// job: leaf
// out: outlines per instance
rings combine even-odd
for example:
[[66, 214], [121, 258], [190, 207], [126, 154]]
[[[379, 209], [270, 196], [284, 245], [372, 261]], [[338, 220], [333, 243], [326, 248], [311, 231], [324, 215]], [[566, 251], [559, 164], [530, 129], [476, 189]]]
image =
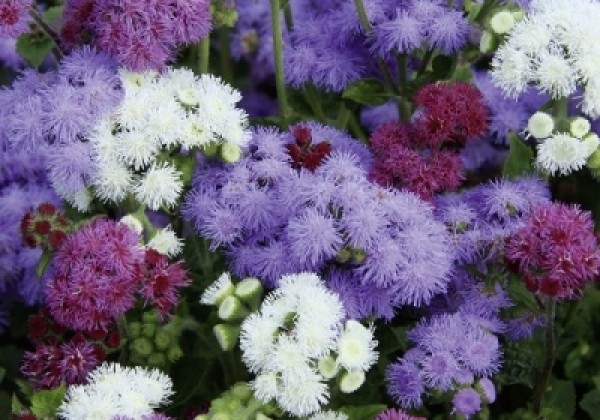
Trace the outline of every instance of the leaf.
[[503, 170], [503, 175], [508, 178], [516, 178], [525, 174], [534, 173], [533, 160], [533, 151], [513, 132], [509, 133], [510, 147], [509, 155], [505, 163]]
[[576, 399], [575, 394], [575, 390], [573, 382], [554, 379], [551, 382], [548, 388], [542, 398], [542, 407], [545, 409], [550, 409], [555, 417], [556, 418], [572, 419], [575, 411], [575, 405]]
[[456, 58], [449, 56], [439, 55], [432, 59], [432, 71], [434, 75], [437, 79], [445, 79], [450, 77], [454, 71], [456, 64]]
[[389, 98], [389, 94], [386, 93], [383, 85], [378, 80], [372, 79], [362, 79], [364, 80], [359, 80], [349, 85], [342, 93], [342, 98], [364, 105], [376, 106], [385, 103]]
[[378, 404], [377, 405], [357, 406], [345, 406], [340, 408], [339, 411], [347, 415], [349, 419], [356, 420], [371, 420], [378, 414], [385, 410], [387, 407], [386, 405]]
[[16, 47], [17, 51], [26, 62], [33, 68], [37, 69], [41, 65], [48, 54], [52, 49], [54, 45], [52, 40], [47, 35], [27, 33], [20, 36], [17, 41]]
[[8, 419], [10, 417], [12, 406], [12, 398], [10, 394], [9, 394], [5, 391], [0, 391], [0, 418]]
[[6, 374], [6, 369], [4, 367], [0, 366], [0, 384], [4, 378]]
[[596, 389], [589, 392], [584, 395], [579, 404], [582, 409], [588, 413], [593, 420], [600, 420], [600, 389]]
[[55, 418], [57, 411], [63, 400], [66, 390], [66, 386], [64, 383], [57, 388], [49, 390], [42, 390], [34, 393], [31, 399], [31, 412], [39, 418]]
[[44, 19], [48, 24], [52, 24], [56, 22], [58, 22], [61, 17], [63, 12], [64, 6], [60, 5], [62, 6], [53, 6], [48, 8], [43, 14]]

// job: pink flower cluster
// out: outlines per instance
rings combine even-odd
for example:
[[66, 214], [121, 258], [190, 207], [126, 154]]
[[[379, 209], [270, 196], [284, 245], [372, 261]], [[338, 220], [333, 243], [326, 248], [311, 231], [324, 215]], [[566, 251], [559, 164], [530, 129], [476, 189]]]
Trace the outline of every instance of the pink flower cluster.
[[29, 30], [28, 24], [29, 20], [29, 11], [32, 6], [32, 0], [2, 0], [0, 3], [0, 38], [15, 38]]
[[550, 203], [536, 207], [524, 222], [524, 226], [508, 238], [505, 247], [505, 258], [511, 268], [522, 274], [529, 290], [533, 292], [560, 299], [570, 299], [578, 297], [586, 281], [597, 277], [600, 272], [600, 250], [596, 237], [593, 232], [594, 225], [589, 212], [585, 212], [574, 206], [570, 206], [560, 203]]
[[161, 313], [166, 313], [176, 304], [178, 297], [178, 289], [188, 283], [186, 271], [181, 267], [181, 263], [169, 264], [168, 259], [152, 250], [145, 251], [141, 246], [141, 236], [122, 223], [107, 219], [97, 219], [69, 236], [55, 255], [53, 262], [53, 275], [46, 290], [48, 310], [56, 321], [62, 325], [78, 331], [107, 330], [116, 319], [135, 304], [138, 291], [149, 303], [155, 304]]
[[211, 28], [210, 0], [152, 0], [148, 1], [130, 0], [66, 0], [63, 18], [63, 25], [60, 36], [64, 48], [71, 49], [83, 43], [90, 43], [111, 56], [120, 64], [134, 71], [139, 71], [162, 68], [174, 58], [176, 46], [196, 42], [208, 34]]
[[440, 83], [427, 85], [417, 92], [414, 99], [419, 108], [416, 115], [411, 122], [392, 121], [381, 125], [373, 133], [370, 140], [376, 159], [370, 174], [371, 178], [380, 184], [410, 190], [425, 199], [431, 199], [434, 194], [457, 188], [464, 181], [463, 165], [457, 151], [469, 141], [486, 132], [488, 111], [479, 90], [466, 83], [456, 82], [451, 84]]

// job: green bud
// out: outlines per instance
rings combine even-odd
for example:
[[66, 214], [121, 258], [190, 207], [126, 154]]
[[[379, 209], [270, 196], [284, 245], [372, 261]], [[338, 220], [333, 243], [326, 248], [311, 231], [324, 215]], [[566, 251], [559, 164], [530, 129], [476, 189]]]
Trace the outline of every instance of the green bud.
[[586, 165], [589, 169], [595, 170], [600, 169], [600, 149], [598, 149], [592, 153], [588, 158]]
[[492, 30], [497, 34], [502, 35], [508, 33], [513, 26], [516, 24], [515, 17], [510, 11], [506, 10], [501, 10], [493, 15], [490, 20], [489, 25]]
[[575, 117], [570, 120], [569, 131], [574, 137], [581, 138], [585, 137], [589, 132], [591, 128], [591, 124], [587, 118], [581, 117]]
[[152, 338], [155, 336], [157, 328], [157, 324], [155, 323], [144, 323], [143, 325], [142, 323], [141, 331], [142, 335], [148, 338]]
[[350, 371], [352, 372], [347, 372], [342, 375], [340, 383], [340, 390], [344, 393], [351, 393], [355, 391], [364, 383], [365, 379], [365, 373], [362, 371]]
[[344, 264], [348, 262], [352, 257], [352, 253], [350, 249], [346, 248], [341, 248], [338, 252], [336, 256], [336, 261], [341, 264]]
[[211, 416], [211, 420], [232, 420], [232, 417], [229, 412], [217, 412]]
[[226, 320], [237, 320], [245, 318], [249, 313], [248, 309], [244, 306], [240, 300], [234, 296], [227, 296], [219, 306], [218, 315], [221, 319]]
[[362, 264], [366, 258], [367, 255], [365, 251], [361, 249], [354, 248], [353, 250], [352, 248], [352, 258], [354, 263], [358, 264]]
[[242, 153], [240, 146], [229, 142], [221, 143], [220, 152], [220, 156], [222, 160], [228, 163], [234, 163], [240, 160]]
[[142, 321], [145, 323], [157, 323], [158, 320], [156, 311], [154, 310], [149, 311], [143, 312], [142, 317]]
[[258, 279], [250, 277], [243, 280], [236, 285], [235, 289], [234, 294], [245, 303], [246, 303], [253, 308], [258, 307], [263, 290], [262, 284]]
[[250, 387], [248, 383], [244, 382], [240, 382], [236, 384], [235, 384], [230, 391], [235, 397], [244, 402], [248, 401], [253, 395], [252, 389]]
[[154, 337], [154, 343], [156, 346], [158, 350], [164, 350], [168, 348], [172, 341], [172, 337], [171, 334], [166, 331], [162, 329], [159, 329]]
[[336, 361], [332, 356], [327, 356], [322, 358], [318, 362], [318, 369], [322, 376], [326, 379], [330, 379], [336, 376], [339, 371], [339, 366]]
[[226, 411], [227, 409], [227, 400], [221, 397], [216, 399], [211, 402], [211, 411], [219, 412], [220, 411]]
[[495, 50], [498, 45], [498, 42], [495, 35], [488, 31], [484, 31], [480, 39], [479, 49], [481, 53], [489, 53]]
[[150, 366], [159, 367], [163, 367], [166, 365], [167, 361], [165, 355], [162, 353], [152, 353], [148, 358], [148, 363]]
[[146, 358], [143, 356], [139, 354], [131, 352], [133, 353], [130, 354], [129, 361], [130, 363], [136, 365], [146, 365]]
[[201, 415], [197, 415], [193, 420], [210, 420], [208, 416], [209, 415], [203, 414], [199, 414]]
[[219, 150], [219, 144], [215, 142], [211, 142], [206, 145], [203, 146], [201, 150], [204, 155], [208, 158], [215, 158]]
[[271, 418], [267, 416], [260, 412], [256, 414], [255, 420], [272, 420]]
[[170, 347], [167, 351], [167, 358], [170, 362], [174, 362], [178, 360], [183, 356], [183, 352], [180, 346], [176, 344]]
[[231, 325], [227, 324], [218, 324], [213, 327], [213, 332], [220, 346], [223, 351], [228, 351], [232, 349], [235, 345], [237, 341], [240, 331], [240, 326]]
[[154, 351], [154, 347], [152, 342], [147, 338], [143, 337], [139, 337], [132, 342], [130, 346], [131, 351], [136, 354], [145, 357], [150, 355]]
[[229, 398], [227, 402], [227, 407], [229, 412], [234, 412], [240, 408], [241, 408], [242, 404], [240, 400], [236, 398]]
[[128, 336], [132, 338], [136, 338], [140, 336], [141, 334], [142, 323], [135, 321], [134, 322], [130, 322], [127, 326]]

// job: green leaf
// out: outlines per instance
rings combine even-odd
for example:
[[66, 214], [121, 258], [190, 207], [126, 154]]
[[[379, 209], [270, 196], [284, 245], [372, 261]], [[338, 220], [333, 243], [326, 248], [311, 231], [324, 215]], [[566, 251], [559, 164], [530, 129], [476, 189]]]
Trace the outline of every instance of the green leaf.
[[58, 22], [62, 15], [63, 10], [64, 6], [60, 5], [62, 6], [54, 6], [50, 7], [43, 13], [43, 17], [46, 22], [51, 25], [56, 22]]
[[66, 386], [63, 382], [60, 387], [54, 389], [37, 391], [33, 395], [31, 399], [31, 412], [36, 416], [40, 418], [52, 418], [56, 416], [57, 411], [63, 400], [66, 390]]
[[356, 420], [371, 420], [378, 414], [385, 410], [387, 407], [386, 405], [378, 404], [377, 405], [355, 406], [349, 406], [341, 407], [339, 411], [347, 415], [349, 419]]
[[364, 80], [359, 80], [349, 85], [342, 93], [342, 98], [364, 105], [376, 106], [385, 103], [389, 98], [389, 94], [386, 93], [383, 85], [378, 80], [372, 79], [362, 79]]
[[511, 132], [509, 135], [510, 143], [510, 148], [509, 155], [505, 163], [503, 170], [503, 175], [508, 178], [516, 178], [525, 174], [534, 173], [533, 160], [533, 152], [515, 133]]
[[445, 79], [450, 77], [454, 71], [457, 62], [455, 57], [447, 56], [443, 55], [439, 55], [432, 59], [432, 71], [434, 75], [437, 79]]
[[588, 413], [593, 420], [600, 420], [600, 389], [596, 389], [591, 391], [584, 395], [579, 404], [582, 409]]
[[6, 374], [6, 369], [4, 367], [0, 366], [0, 384], [4, 378]]
[[542, 398], [542, 407], [545, 409], [550, 409], [553, 414], [553, 418], [557, 418], [572, 419], [575, 411], [575, 405], [576, 399], [575, 394], [575, 390], [573, 382], [554, 379], [551, 382], [548, 388]]
[[48, 54], [52, 49], [54, 45], [52, 40], [45, 35], [38, 34], [26, 33], [18, 38], [16, 46], [17, 51], [26, 62], [33, 68], [39, 68]]

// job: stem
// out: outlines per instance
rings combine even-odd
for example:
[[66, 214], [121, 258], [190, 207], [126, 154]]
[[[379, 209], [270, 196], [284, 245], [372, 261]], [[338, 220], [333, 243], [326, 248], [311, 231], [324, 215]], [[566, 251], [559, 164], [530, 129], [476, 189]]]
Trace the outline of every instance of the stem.
[[288, 1], [284, 7], [284, 16], [287, 29], [289, 32], [293, 31], [294, 25], [292, 12], [291, 7], [291, 1]]
[[198, 48], [198, 70], [200, 74], [208, 73], [210, 57], [210, 36], [206, 35], [199, 43]]
[[351, 113], [349, 118], [348, 125], [350, 130], [354, 136], [355, 137], [362, 142], [366, 144], [369, 144], [368, 138], [364, 132], [363, 131], [355, 115]]
[[283, 45], [280, 12], [280, 0], [270, 0], [271, 6], [271, 16], [273, 36], [273, 44], [275, 65], [276, 87], [280, 111], [282, 126], [282, 128], [286, 128], [289, 120], [289, 113], [286, 95], [284, 74], [283, 61]]
[[229, 27], [223, 26], [218, 29], [220, 55], [221, 75], [225, 81], [231, 84], [234, 80], [234, 75], [231, 56], [231, 52], [229, 38]]
[[407, 56], [404, 54], [396, 54], [397, 65], [398, 67], [399, 82], [400, 84], [399, 89], [401, 93], [401, 100], [397, 101], [397, 103], [399, 110], [399, 116], [402, 121], [408, 121], [412, 113], [411, 105], [408, 96], [408, 88], [407, 65]]
[[307, 84], [304, 88], [304, 92], [308, 103], [318, 119], [323, 123], [326, 124], [328, 123], [328, 119], [323, 110], [321, 105], [321, 101], [319, 101], [315, 87], [311, 84]]
[[[377, 57], [376, 60], [378, 66], [383, 76], [386, 88], [389, 92], [400, 93], [398, 89], [395, 85], [394, 81], [385, 63], [381, 58]], [[372, 27], [368, 19], [364, 5], [362, 0], [355, 0], [355, 4], [361, 25], [364, 31], [367, 35], [371, 35], [372, 31]]]
[[493, 8], [495, 4], [495, 0], [486, 0], [475, 18], [475, 22], [479, 23], [483, 23], [489, 13]]
[[342, 103], [339, 110], [337, 120], [336, 118], [335, 126], [340, 129], [345, 129], [348, 124], [351, 114], [350, 108], [349, 110], [344, 103]]
[[568, 97], [563, 97], [555, 102], [553, 109], [554, 113], [554, 115], [557, 119], [558, 120], [567, 120], [568, 118]]
[[60, 39], [58, 35], [44, 20], [41, 14], [32, 6], [29, 13], [33, 20], [40, 28], [52, 41], [54, 45], [53, 53], [59, 61], [66, 53], [61, 49], [60, 44]]
[[548, 296], [546, 303], [546, 352], [544, 366], [542, 371], [536, 382], [533, 392], [533, 407], [535, 415], [539, 418], [541, 411], [541, 403], [543, 395], [548, 385], [554, 363], [556, 347], [556, 341], [554, 324], [555, 320], [556, 302], [554, 298]]
[[425, 54], [423, 58], [420, 66], [417, 72], [417, 77], [421, 76], [426, 70], [433, 55], [434, 50], [428, 50]]

